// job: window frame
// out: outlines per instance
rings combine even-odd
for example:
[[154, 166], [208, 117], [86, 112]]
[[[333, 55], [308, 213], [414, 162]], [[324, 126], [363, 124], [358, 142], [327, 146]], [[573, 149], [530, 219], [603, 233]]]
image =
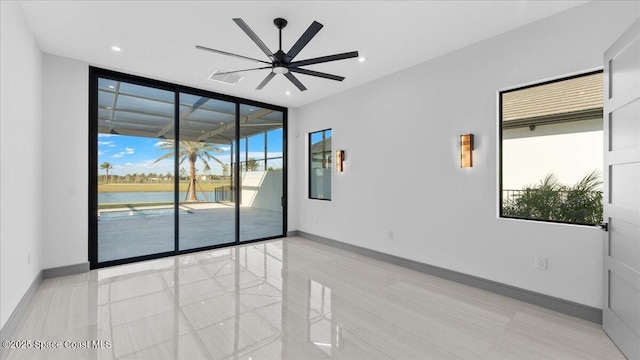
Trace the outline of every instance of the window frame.
[[[498, 103], [498, 154], [498, 200], [497, 204], [498, 208], [498, 218], [503, 219], [520, 220], [547, 223], [593, 227], [598, 227], [598, 224], [584, 223], [555, 220], [529, 218], [514, 216], [506, 216], [503, 212], [503, 196], [504, 192], [503, 187], [503, 99], [504, 94], [531, 88], [588, 76], [604, 72], [603, 67], [593, 69], [574, 73], [550, 79], [528, 83], [529, 84], [508, 88], [497, 91]], [[603, 114], [603, 122], [604, 120], [604, 112]]]
[[[314, 131], [308, 133], [308, 199], [315, 200], [328, 201], [332, 201], [332, 195], [330, 192], [328, 198], [324, 198], [314, 197], [312, 194], [312, 165], [313, 161], [312, 142], [312, 136], [315, 134], [322, 133], [323, 139], [323, 143], [326, 138], [325, 135], [327, 131], [331, 131], [331, 137], [333, 137], [333, 128], [328, 128], [320, 130]], [[328, 151], [323, 147], [323, 161], [324, 159], [324, 154], [329, 153], [329, 159], [331, 159], [332, 151], [331, 147]], [[329, 180], [331, 183], [332, 177], [332, 170], [331, 172], [333, 162], [331, 160], [331, 165], [329, 166], [330, 172]]]

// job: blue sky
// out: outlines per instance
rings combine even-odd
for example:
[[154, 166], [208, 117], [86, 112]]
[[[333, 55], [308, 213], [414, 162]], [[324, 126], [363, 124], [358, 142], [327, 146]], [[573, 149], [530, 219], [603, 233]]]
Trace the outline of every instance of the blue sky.
[[[109, 161], [113, 166], [113, 170], [109, 172], [116, 175], [122, 175], [138, 173], [156, 173], [160, 174], [173, 173], [173, 159], [166, 159], [154, 164], [154, 161], [165, 153], [157, 147], [163, 140], [161, 139], [108, 134], [98, 134], [98, 165]], [[269, 134], [269, 150], [267, 157], [282, 157], [282, 130], [275, 130]], [[264, 141], [250, 141], [248, 150], [250, 158], [260, 159], [264, 157]], [[230, 163], [230, 145], [220, 145], [222, 151], [215, 156], [226, 164]], [[211, 174], [222, 174], [222, 166], [214, 161], [210, 161]], [[203, 163], [197, 160], [196, 165], [199, 174], [203, 172]], [[282, 167], [282, 161], [276, 161], [273, 165]], [[186, 161], [180, 166], [189, 169]], [[97, 169], [99, 174], [105, 174], [104, 170]], [[245, 154], [241, 154], [242, 161]]]

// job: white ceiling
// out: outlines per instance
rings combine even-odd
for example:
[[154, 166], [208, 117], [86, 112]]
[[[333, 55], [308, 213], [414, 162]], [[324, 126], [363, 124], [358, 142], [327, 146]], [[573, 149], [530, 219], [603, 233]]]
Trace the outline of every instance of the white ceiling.
[[[283, 106], [298, 107], [354, 87], [579, 5], [587, 1], [500, 1], [94, 1], [21, 1], [27, 20], [43, 52], [85, 61], [97, 66]], [[242, 73], [246, 78], [237, 85], [220, 84], [206, 79], [215, 69], [236, 70], [262, 66], [260, 64], [194, 49], [196, 44], [260, 59], [268, 60], [262, 52], [231, 19], [241, 17], [274, 53], [278, 46], [278, 32], [273, 23], [273, 18], [282, 17], [290, 22], [283, 32], [283, 51], [287, 51], [314, 20], [325, 26], [298, 56], [297, 60], [357, 50], [367, 60], [363, 62], [351, 59], [309, 66], [305, 68], [347, 77], [342, 82], [295, 74], [309, 90], [301, 92], [282, 75], [278, 75], [261, 91], [254, 90], [270, 70], [262, 70]], [[114, 44], [125, 50], [117, 54], [109, 48]]]

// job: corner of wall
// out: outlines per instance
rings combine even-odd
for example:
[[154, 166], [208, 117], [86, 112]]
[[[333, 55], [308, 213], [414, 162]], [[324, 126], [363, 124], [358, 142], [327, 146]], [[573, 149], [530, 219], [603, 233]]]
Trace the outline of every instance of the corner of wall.
[[294, 231], [299, 229], [300, 219], [300, 215], [299, 211], [300, 207], [301, 186], [302, 182], [300, 176], [300, 169], [299, 162], [304, 159], [297, 149], [301, 148], [300, 143], [300, 130], [298, 118], [298, 108], [288, 108], [288, 121], [287, 125], [288, 129], [287, 140], [287, 192], [287, 227], [289, 232]]
[[19, 2], [2, 2], [1, 3], [0, 57], [1, 97], [0, 147], [1, 165], [0, 196], [2, 200], [0, 214], [1, 231], [0, 244], [0, 327], [4, 328], [26, 294], [39, 277], [42, 267], [42, 242], [43, 232], [42, 223], [43, 167], [43, 111], [42, 107], [43, 55], [30, 29]]
[[[88, 183], [87, 179], [88, 169], [88, 148], [87, 144], [88, 128], [88, 72], [89, 64], [85, 62], [48, 54], [44, 54], [43, 72], [43, 129], [46, 136], [42, 139], [44, 156], [42, 167], [45, 174], [55, 174], [47, 177], [46, 190], [42, 195], [43, 223], [44, 234], [43, 241], [43, 268], [54, 268], [83, 263], [88, 260]], [[64, 161], [46, 161], [50, 159], [64, 159]], [[62, 176], [68, 173], [72, 176]]]

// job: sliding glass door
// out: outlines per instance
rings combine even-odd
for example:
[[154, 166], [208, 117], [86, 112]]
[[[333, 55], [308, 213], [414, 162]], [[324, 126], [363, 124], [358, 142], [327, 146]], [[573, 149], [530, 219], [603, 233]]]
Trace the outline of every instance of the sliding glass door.
[[90, 68], [90, 134], [89, 257], [92, 268], [107, 266], [251, 241], [284, 236], [286, 232], [286, 109], [110, 71]]
[[180, 92], [180, 109], [179, 126], [180, 132], [179, 163], [180, 182], [179, 245], [180, 250], [199, 248], [235, 242], [235, 211], [236, 203], [233, 190], [234, 174], [230, 172], [232, 161], [232, 151], [235, 141], [235, 130], [236, 118], [235, 103]]
[[159, 137], [170, 139], [174, 137], [173, 127], [174, 119], [174, 94], [169, 91], [100, 77], [98, 84], [97, 134], [93, 140], [97, 143], [97, 168], [91, 170], [96, 172], [97, 211], [98, 261], [103, 262], [174, 251], [174, 178], [173, 153], [164, 152]]
[[245, 241], [281, 235], [283, 231], [283, 184], [284, 180], [283, 169], [284, 150], [283, 112], [248, 105], [240, 104], [240, 147], [239, 152], [241, 174], [240, 179], [240, 241]]

